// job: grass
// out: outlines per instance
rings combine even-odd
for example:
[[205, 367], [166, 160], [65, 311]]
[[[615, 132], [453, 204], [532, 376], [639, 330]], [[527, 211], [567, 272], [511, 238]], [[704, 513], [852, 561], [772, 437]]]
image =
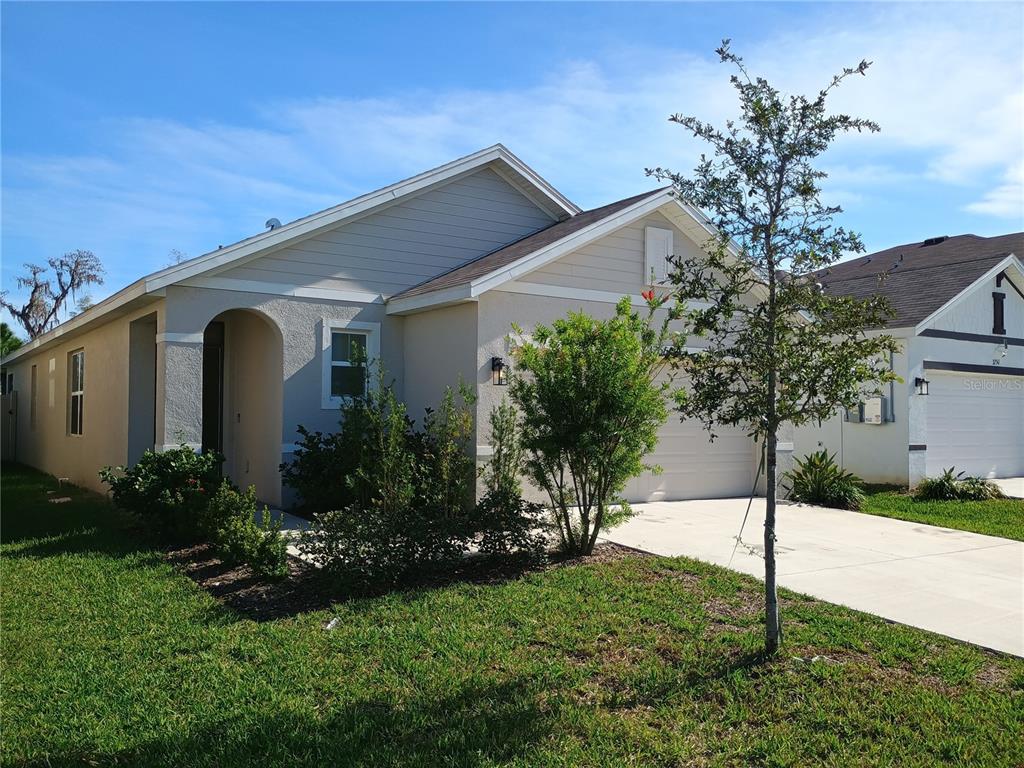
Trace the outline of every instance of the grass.
[[915, 501], [906, 490], [887, 486], [876, 486], [867, 488], [865, 503], [860, 511], [865, 513], [1024, 541], [1024, 499], [998, 499], [983, 501]]
[[339, 602], [328, 609], [257, 622], [226, 608], [169, 564], [161, 551], [126, 533], [121, 521], [100, 496], [65, 488], [70, 504], [48, 504], [53, 479], [19, 468], [3, 469], [0, 707], [3, 763], [37, 765], [261, 766], [266, 765], [423, 766], [930, 765], [1013, 766], [1024, 760], [1024, 662], [796, 595], [784, 592], [785, 652], [773, 660], [760, 659], [760, 583], [745, 576], [689, 560], [637, 557], [539, 571], [497, 584], [459, 584]]

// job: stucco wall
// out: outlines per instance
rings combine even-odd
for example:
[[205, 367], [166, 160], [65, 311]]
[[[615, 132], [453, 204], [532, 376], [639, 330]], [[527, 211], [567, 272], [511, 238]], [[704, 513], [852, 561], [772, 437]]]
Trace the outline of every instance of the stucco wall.
[[404, 338], [404, 382], [405, 400], [409, 415], [421, 425], [425, 407], [436, 408], [444, 394], [446, 387], [456, 388], [461, 380], [475, 393], [477, 382], [477, 303], [466, 303], [411, 315], [405, 319]]
[[904, 381], [885, 388], [884, 393], [887, 397], [892, 393], [894, 420], [880, 424], [846, 422], [841, 411], [820, 426], [811, 422], [794, 429], [794, 457], [800, 458], [823, 448], [834, 454], [839, 465], [870, 482], [883, 483], [906, 484], [908, 475], [908, 447], [911, 442], [912, 424], [916, 423], [909, 398], [913, 391], [913, 379], [908, 377], [908, 341], [901, 339], [903, 351], [893, 356], [893, 371]]
[[235, 310], [221, 316], [225, 324], [224, 450], [227, 461], [225, 471], [237, 485], [243, 488], [254, 485], [261, 500], [275, 506], [281, 503], [279, 468], [282, 457], [280, 445], [282, 433], [282, 396], [283, 390], [281, 334], [266, 320], [251, 311]]
[[[102, 492], [107, 488], [98, 480], [97, 471], [104, 466], [124, 464], [127, 460], [129, 412], [129, 345], [130, 325], [133, 320], [154, 312], [163, 315], [163, 301], [157, 301], [40, 351], [28, 353], [6, 367], [14, 373], [15, 388], [19, 393], [17, 457], [19, 461], [57, 476], [69, 478], [73, 483]], [[69, 435], [68, 406], [68, 356], [77, 349], [85, 350], [85, 382], [83, 435]], [[31, 367], [37, 365], [36, 422], [34, 429], [30, 424]]]

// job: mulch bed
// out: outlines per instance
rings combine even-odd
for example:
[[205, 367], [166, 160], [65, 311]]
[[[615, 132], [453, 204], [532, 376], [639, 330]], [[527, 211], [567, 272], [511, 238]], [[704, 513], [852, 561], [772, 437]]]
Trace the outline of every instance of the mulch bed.
[[[172, 548], [165, 555], [167, 561], [225, 606], [255, 621], [269, 621], [327, 608], [334, 603], [383, 593], [388, 590], [348, 592], [331, 581], [322, 571], [295, 557], [288, 557], [289, 576], [277, 581], [270, 581], [258, 578], [247, 565], [232, 566], [220, 559], [209, 544], [198, 544]], [[401, 591], [435, 588], [455, 583], [497, 584], [521, 577], [528, 573], [573, 566], [609, 563], [628, 557], [648, 557], [648, 553], [611, 543], [599, 543], [590, 556], [565, 557], [556, 555], [539, 564], [496, 563], [472, 557], [466, 559], [465, 564], [445, 572], [433, 575], [394, 589]]]

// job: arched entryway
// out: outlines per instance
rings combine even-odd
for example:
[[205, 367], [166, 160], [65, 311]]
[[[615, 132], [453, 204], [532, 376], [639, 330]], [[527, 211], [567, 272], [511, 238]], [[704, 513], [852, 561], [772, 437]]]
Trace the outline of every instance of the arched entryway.
[[283, 353], [281, 332], [273, 320], [255, 310], [233, 309], [220, 314], [211, 320], [204, 332], [202, 386], [202, 445], [204, 450], [217, 450], [225, 456], [224, 473], [242, 489], [254, 484], [259, 500], [278, 507], [281, 502], [279, 465], [281, 460], [283, 395]]

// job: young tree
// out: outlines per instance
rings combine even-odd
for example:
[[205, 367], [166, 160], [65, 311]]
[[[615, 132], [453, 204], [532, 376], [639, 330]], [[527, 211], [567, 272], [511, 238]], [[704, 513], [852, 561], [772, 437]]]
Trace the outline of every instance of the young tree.
[[[719, 128], [692, 117], [674, 115], [670, 119], [710, 145], [713, 157], [702, 156], [691, 177], [658, 167], [647, 173], [671, 181], [680, 197], [707, 211], [716, 232], [705, 245], [706, 258], [672, 258], [671, 284], [676, 301], [668, 314], [684, 328], [669, 347], [674, 367], [684, 375], [687, 385], [673, 394], [681, 417], [701, 419], [711, 431], [716, 424], [743, 425], [755, 439], [764, 440], [767, 489], [764, 541], [767, 653], [775, 653], [782, 639], [775, 573], [777, 442], [779, 427], [827, 419], [841, 406], [852, 407], [867, 393], [896, 378], [889, 368], [889, 354], [897, 349], [897, 342], [889, 335], [867, 335], [863, 328], [881, 325], [890, 315], [886, 302], [878, 297], [859, 300], [823, 293], [820, 272], [846, 254], [864, 251], [858, 235], [832, 223], [840, 208], [822, 203], [820, 183], [826, 175], [815, 163], [837, 135], [851, 131], [878, 131], [875, 122], [825, 111], [830, 92], [852, 74], [864, 75], [870, 63], [844, 70], [813, 98], [783, 95], [762, 78], [752, 79], [725, 39], [716, 53], [739, 71], [730, 78], [739, 96], [741, 117]], [[686, 334], [705, 338], [708, 348], [694, 355], [685, 349]]]
[[102, 284], [104, 270], [98, 258], [89, 250], [76, 250], [48, 260], [49, 269], [53, 271], [53, 279], [46, 277], [47, 267], [34, 264], [26, 264], [29, 275], [17, 278], [18, 287], [29, 289], [29, 297], [21, 307], [17, 307], [6, 298], [6, 292], [0, 293], [0, 303], [24, 328], [30, 339], [34, 339], [57, 324], [59, 314], [69, 297], [74, 298], [77, 291], [90, 284]]
[[534, 330], [532, 340], [520, 344], [513, 352], [519, 371], [513, 375], [509, 395], [522, 414], [522, 443], [527, 453], [526, 472], [533, 483], [548, 494], [564, 551], [575, 554], [591, 554], [601, 529], [609, 522], [609, 507], [615, 504], [627, 481], [644, 471], [643, 457], [655, 448], [658, 429], [667, 418], [666, 395], [669, 384], [656, 381], [665, 363], [661, 353], [663, 338], [631, 308], [629, 297], [620, 300], [613, 318], [601, 322], [581, 312]]
[[21, 339], [15, 336], [9, 325], [5, 322], [0, 323], [0, 358], [4, 357], [21, 347], [23, 343]]

